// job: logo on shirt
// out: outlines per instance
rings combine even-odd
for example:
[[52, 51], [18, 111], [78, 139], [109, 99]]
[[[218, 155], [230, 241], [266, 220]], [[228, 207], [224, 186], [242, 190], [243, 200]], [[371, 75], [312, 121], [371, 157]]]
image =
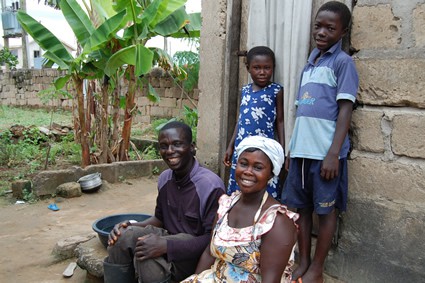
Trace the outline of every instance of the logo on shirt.
[[315, 103], [316, 98], [311, 97], [308, 92], [305, 92], [302, 96], [299, 102], [299, 105], [314, 105], [314, 101]]

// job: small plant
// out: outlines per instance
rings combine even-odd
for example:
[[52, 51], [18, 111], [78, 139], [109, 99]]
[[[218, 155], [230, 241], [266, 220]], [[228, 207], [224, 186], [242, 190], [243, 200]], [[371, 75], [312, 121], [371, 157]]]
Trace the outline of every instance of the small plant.
[[200, 63], [199, 54], [191, 51], [181, 51], [175, 53], [173, 57], [173, 61], [187, 73], [187, 79], [183, 81], [182, 85], [184, 90], [188, 92], [192, 91], [198, 84], [199, 76], [199, 71]]
[[17, 56], [13, 55], [8, 48], [2, 48], [4, 49], [0, 50], [0, 64], [2, 65], [7, 64], [10, 69], [14, 69], [17, 65], [19, 62]]
[[24, 189], [23, 192], [23, 200], [29, 203], [34, 203], [38, 201], [38, 199], [36, 195], [34, 194], [32, 190]]
[[142, 153], [142, 159], [145, 160], [150, 160], [159, 159], [161, 158], [159, 154], [157, 148], [152, 145], [148, 145], [150, 146], [146, 147]]
[[156, 166], [152, 169], [152, 174], [154, 175], [158, 175], [160, 173], [160, 169]]

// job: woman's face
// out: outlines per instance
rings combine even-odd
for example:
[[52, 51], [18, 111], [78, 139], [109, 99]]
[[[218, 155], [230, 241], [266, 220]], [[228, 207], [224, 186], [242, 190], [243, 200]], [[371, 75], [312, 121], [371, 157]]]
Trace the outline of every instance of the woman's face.
[[265, 189], [269, 180], [272, 176], [272, 165], [270, 160], [267, 155], [260, 150], [255, 150], [257, 151], [251, 152], [244, 151], [239, 157], [237, 163], [235, 174], [236, 180], [242, 193], [251, 193], [258, 192]]

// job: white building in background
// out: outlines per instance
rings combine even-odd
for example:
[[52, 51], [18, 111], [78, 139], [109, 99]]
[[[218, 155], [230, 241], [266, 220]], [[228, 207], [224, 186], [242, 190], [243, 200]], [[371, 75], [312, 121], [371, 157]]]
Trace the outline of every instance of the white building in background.
[[[43, 61], [44, 60], [43, 55], [46, 52], [29, 36], [29, 41], [27, 45], [28, 63], [28, 68], [41, 69]], [[23, 56], [22, 41], [20, 40], [17, 42], [13, 40], [13, 44], [9, 44], [9, 49], [11, 53], [18, 57], [19, 64], [18, 62], [17, 68], [22, 68], [22, 60]], [[75, 54], [76, 48], [70, 45], [65, 42], [61, 41], [64, 46], [70, 54]]]

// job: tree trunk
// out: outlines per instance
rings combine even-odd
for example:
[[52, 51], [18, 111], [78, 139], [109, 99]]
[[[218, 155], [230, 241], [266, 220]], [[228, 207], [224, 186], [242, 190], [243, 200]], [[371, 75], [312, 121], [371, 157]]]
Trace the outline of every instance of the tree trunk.
[[[108, 142], [109, 133], [108, 120], [108, 115], [109, 98], [108, 94], [109, 78], [105, 77], [102, 84], [101, 90], [102, 96], [101, 107], [98, 107], [98, 111], [100, 115], [100, 125], [99, 130], [100, 128], [99, 134], [98, 132], [99, 138], [100, 148], [101, 152], [99, 156], [99, 163], [108, 163], [108, 157], [111, 156], [109, 147]], [[113, 162], [114, 160], [109, 161]]]
[[136, 80], [134, 72], [134, 66], [129, 65], [128, 68], [129, 75], [128, 90], [126, 96], [126, 101], [124, 117], [124, 122], [122, 132], [122, 140], [121, 145], [119, 151], [119, 157], [120, 161], [128, 161], [128, 151], [130, 144], [131, 129], [132, 121], [132, 116], [136, 108], [135, 100], [136, 84]]
[[83, 168], [90, 165], [90, 156], [88, 138], [88, 131], [87, 133], [85, 114], [86, 112], [84, 104], [83, 81], [82, 79], [75, 75], [74, 74], [73, 79], [75, 84], [77, 95], [77, 102], [79, 122], [79, 126], [80, 132], [79, 131], [80, 140], [82, 151], [82, 156], [81, 165]]

